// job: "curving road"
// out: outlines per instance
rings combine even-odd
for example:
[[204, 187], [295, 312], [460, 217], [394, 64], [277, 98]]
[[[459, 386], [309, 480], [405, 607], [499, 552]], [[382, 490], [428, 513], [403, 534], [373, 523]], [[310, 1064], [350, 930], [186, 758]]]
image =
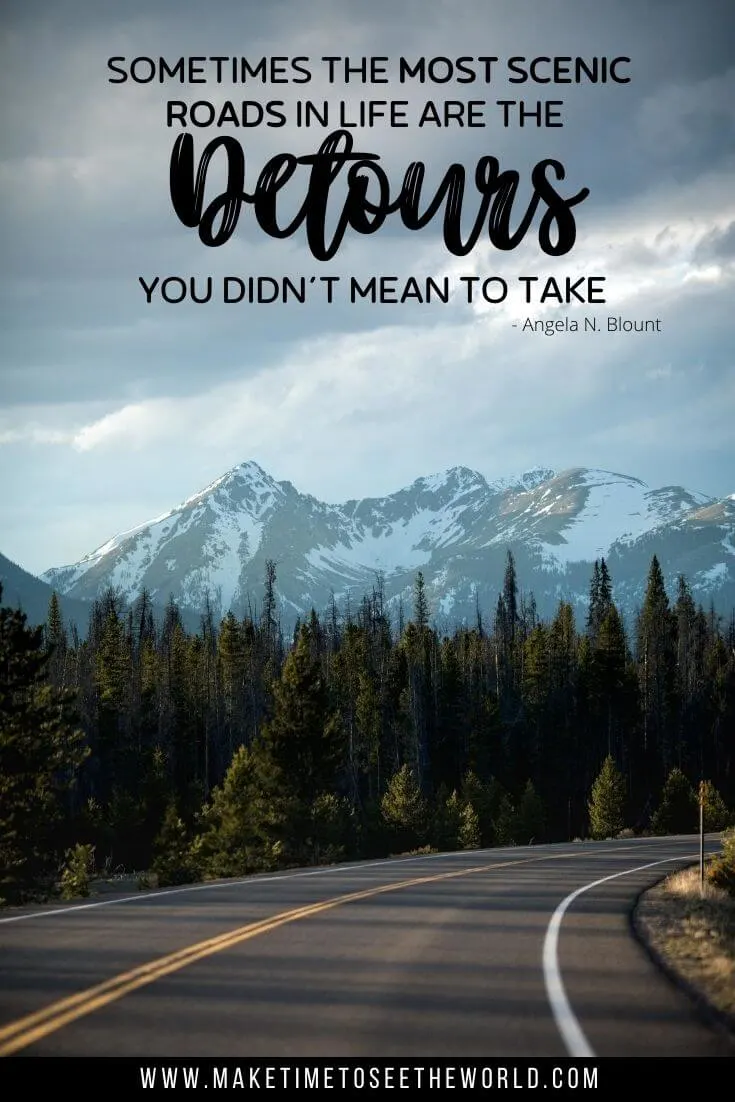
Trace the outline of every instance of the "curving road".
[[630, 933], [629, 912], [638, 893], [673, 867], [696, 860], [699, 839], [689, 837], [487, 850], [345, 865], [201, 885], [82, 904], [17, 911], [0, 916], [0, 1056], [283, 1057], [482, 1057], [732, 1056], [732, 1040], [700, 1021], [689, 999], [662, 976]]

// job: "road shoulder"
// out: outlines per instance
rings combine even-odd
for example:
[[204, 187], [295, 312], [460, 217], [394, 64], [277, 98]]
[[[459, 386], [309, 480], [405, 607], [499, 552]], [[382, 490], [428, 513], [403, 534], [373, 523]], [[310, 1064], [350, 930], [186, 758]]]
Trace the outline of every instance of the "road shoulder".
[[735, 1045], [735, 898], [706, 883], [704, 898], [700, 894], [698, 866], [693, 866], [663, 878], [639, 897], [631, 914], [632, 931], [656, 965], [693, 1001], [700, 1015], [718, 1030], [728, 1034]]

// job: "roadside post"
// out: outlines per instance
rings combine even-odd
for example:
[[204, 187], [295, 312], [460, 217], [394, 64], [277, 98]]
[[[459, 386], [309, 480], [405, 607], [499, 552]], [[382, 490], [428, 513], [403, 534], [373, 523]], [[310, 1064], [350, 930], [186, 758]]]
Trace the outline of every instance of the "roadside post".
[[704, 897], [704, 806], [705, 782], [700, 779], [699, 790], [699, 838], [700, 844], [699, 849], [700, 859], [699, 857], [700, 873], [700, 896]]

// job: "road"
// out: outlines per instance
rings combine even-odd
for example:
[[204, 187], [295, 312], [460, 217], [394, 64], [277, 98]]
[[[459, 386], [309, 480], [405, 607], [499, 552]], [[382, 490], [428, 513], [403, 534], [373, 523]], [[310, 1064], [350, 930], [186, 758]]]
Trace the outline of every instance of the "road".
[[689, 837], [510, 848], [359, 863], [145, 893], [126, 898], [8, 912], [0, 917], [0, 1054], [8, 1056], [261, 1057], [421, 1057], [726, 1056], [735, 1054], [731, 1040], [699, 1019], [689, 999], [656, 969], [629, 931], [629, 912], [638, 893], [668, 870], [696, 858], [699, 840]]

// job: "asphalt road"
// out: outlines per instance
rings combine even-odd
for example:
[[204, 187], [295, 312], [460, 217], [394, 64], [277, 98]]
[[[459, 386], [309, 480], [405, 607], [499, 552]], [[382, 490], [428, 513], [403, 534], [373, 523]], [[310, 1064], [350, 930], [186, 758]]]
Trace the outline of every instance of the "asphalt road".
[[688, 997], [657, 970], [630, 932], [628, 913], [638, 893], [678, 864], [691, 863], [699, 848], [696, 837], [487, 850], [337, 866], [150, 893], [96, 903], [8, 912], [0, 917], [0, 1056], [263, 1057], [432, 1057], [733, 1056], [733, 1042], [700, 1018]]

